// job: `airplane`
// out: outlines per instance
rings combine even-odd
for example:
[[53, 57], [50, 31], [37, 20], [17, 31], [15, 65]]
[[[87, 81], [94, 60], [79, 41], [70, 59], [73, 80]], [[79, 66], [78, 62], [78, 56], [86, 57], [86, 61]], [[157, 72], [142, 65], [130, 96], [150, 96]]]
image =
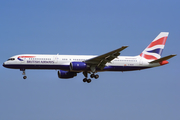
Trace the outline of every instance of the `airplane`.
[[128, 47], [129, 46], [122, 46], [122, 47], [107, 53], [98, 56], [92, 55], [58, 55], [60, 54], [54, 55], [32, 54], [22, 54], [11, 57], [6, 61], [3, 64], [4, 67], [14, 69], [20, 69], [20, 71], [23, 71], [23, 79], [26, 79], [27, 77], [25, 74], [25, 70], [28, 69], [51, 69], [58, 70], [58, 77], [64, 79], [72, 78], [78, 75], [76, 74], [82, 72], [84, 76], [83, 82], [91, 83], [91, 79], [88, 78], [88, 74], [90, 74], [90, 77], [95, 79], [99, 78], [99, 74], [95, 74], [98, 72], [109, 71], [129, 71], [140, 70], [155, 67], [161, 66], [169, 63], [167, 60], [177, 55], [173, 54], [165, 57], [160, 58], [165, 45], [169, 32], [161, 32], [144, 50], [140, 55], [134, 56], [119, 56], [121, 51], [122, 51]]

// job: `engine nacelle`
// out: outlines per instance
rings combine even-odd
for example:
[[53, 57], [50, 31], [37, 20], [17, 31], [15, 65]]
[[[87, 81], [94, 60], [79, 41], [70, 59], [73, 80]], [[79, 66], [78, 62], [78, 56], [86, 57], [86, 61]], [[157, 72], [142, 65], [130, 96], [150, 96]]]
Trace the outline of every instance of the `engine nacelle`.
[[66, 71], [60, 70], [58, 72], [58, 77], [61, 78], [66, 78], [64, 79], [73, 78], [75, 76], [77, 76], [77, 73], [73, 72]]
[[73, 71], [83, 71], [87, 69], [87, 67], [86, 63], [82, 62], [71, 62], [70, 65], [70, 70]]

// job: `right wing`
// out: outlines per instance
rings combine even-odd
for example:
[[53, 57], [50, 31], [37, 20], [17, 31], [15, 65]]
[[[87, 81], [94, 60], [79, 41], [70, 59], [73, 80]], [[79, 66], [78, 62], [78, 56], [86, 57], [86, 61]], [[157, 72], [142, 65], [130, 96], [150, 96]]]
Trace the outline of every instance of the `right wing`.
[[85, 61], [84, 62], [89, 65], [92, 66], [92, 65], [102, 69], [104, 68], [106, 63], [109, 62], [111, 62], [115, 57], [116, 59], [118, 55], [119, 56], [121, 51], [128, 47], [129, 46], [123, 46], [120, 48], [112, 51], [96, 57], [89, 59]]

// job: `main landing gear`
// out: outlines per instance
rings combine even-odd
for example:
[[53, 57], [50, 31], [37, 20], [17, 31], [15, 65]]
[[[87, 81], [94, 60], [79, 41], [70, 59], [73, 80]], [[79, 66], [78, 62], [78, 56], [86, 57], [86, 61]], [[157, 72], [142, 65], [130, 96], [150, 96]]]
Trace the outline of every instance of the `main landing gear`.
[[23, 71], [22, 75], [24, 75], [23, 78], [24, 79], [28, 78], [27, 77], [25, 74], [25, 69], [20, 69], [20, 71]]
[[[91, 81], [92, 80], [87, 78], [88, 76], [88, 72], [83, 72], [83, 75], [86, 77], [83, 79], [83, 83], [84, 82], [90, 83]], [[95, 79], [99, 78], [99, 75], [98, 74], [94, 74], [94, 73], [90, 75], [91, 78], [95, 78]]]
[[91, 81], [91, 79], [84, 78], [83, 81], [84, 82], [90, 83]]
[[90, 77], [93, 78], [98, 79], [99, 77], [99, 75], [98, 74], [94, 75], [96, 74], [91, 74]]

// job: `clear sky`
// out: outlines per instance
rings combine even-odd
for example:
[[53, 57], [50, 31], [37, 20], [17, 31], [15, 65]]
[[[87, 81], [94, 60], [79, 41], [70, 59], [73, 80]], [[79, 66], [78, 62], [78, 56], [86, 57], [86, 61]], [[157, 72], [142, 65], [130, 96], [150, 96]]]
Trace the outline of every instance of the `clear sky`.
[[50, 54], [89, 55], [100, 55], [125, 45], [130, 46], [120, 53], [123, 56], [130, 56], [139, 55], [150, 42], [161, 32], [170, 32], [165, 48], [163, 52], [163, 56], [174, 54], [178, 54], [177, 56], [169, 60], [169, 64], [164, 66], [140, 71], [126, 72], [105, 72], [99, 73], [100, 77], [98, 80], [93, 79], [90, 84], [81, 82], [84, 77], [81, 72], [78, 76], [68, 80], [59, 79], [56, 70], [27, 70], [26, 73], [28, 77], [27, 80], [23, 80], [22, 72], [19, 70], [7, 69], [0, 66], [0, 120], [179, 120], [180, 118], [180, 67], [179, 63], [180, 47], [180, 1], [176, 0], [148, 0], [144, 1], [140, 0], [42, 0], [31, 0], [27, 1], [21, 0], [0, 0], [0, 65], [11, 56], [19, 54]]

